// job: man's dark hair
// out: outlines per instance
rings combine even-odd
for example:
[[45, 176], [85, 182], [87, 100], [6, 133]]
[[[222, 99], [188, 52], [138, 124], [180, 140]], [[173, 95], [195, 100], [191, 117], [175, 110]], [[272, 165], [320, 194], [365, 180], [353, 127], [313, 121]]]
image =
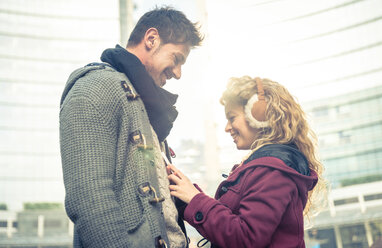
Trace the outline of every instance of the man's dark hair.
[[200, 46], [203, 38], [199, 31], [198, 23], [193, 23], [185, 16], [183, 12], [174, 9], [170, 7], [163, 7], [161, 8], [156, 8], [153, 10], [146, 13], [140, 18], [132, 32], [128, 41], [128, 46], [135, 46], [139, 44], [142, 40], [146, 32], [150, 28], [155, 28], [157, 29], [162, 43], [165, 44], [169, 43], [178, 44], [187, 43], [191, 45], [191, 47]]

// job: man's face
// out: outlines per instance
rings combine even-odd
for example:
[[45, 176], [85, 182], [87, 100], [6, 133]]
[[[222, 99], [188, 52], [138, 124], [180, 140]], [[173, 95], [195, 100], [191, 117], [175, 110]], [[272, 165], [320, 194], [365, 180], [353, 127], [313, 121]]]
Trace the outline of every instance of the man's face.
[[181, 75], [181, 66], [185, 63], [187, 58], [190, 51], [190, 46], [187, 44], [176, 44], [168, 43], [166, 44], [160, 44], [151, 51], [149, 56], [145, 63], [145, 67], [148, 72], [154, 80], [156, 84], [160, 87], [162, 87], [166, 84], [166, 80], [173, 78], [180, 79]]

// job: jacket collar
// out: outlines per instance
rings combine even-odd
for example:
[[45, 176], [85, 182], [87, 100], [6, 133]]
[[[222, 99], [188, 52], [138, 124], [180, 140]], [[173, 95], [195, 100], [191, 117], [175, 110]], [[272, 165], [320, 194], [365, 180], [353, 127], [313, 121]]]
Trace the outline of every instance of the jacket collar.
[[157, 135], [160, 142], [164, 141], [169, 134], [173, 126], [173, 123], [177, 117], [178, 113], [174, 105], [176, 102], [178, 95], [173, 94], [157, 86], [141, 62], [135, 55], [130, 53], [124, 48], [118, 45], [114, 48], [106, 49], [101, 56], [101, 60], [109, 64], [118, 71], [124, 73], [129, 79], [140, 96], [144, 104], [151, 124]]
[[[230, 175], [226, 181], [231, 182], [236, 181], [239, 176], [245, 171], [252, 168], [259, 166], [264, 166], [272, 168], [283, 171], [286, 173], [291, 174], [305, 178], [315, 177], [317, 174], [310, 170], [308, 162], [305, 157], [297, 148], [294, 144], [283, 145], [281, 144], [269, 144], [271, 145], [266, 145], [257, 150], [252, 154], [244, 161], [240, 164], [236, 164], [231, 171]], [[312, 172], [315, 175], [311, 175]]]
[[250, 155], [248, 159], [246, 159], [244, 163], [248, 163], [252, 160], [263, 157], [273, 157], [277, 158], [281, 160], [289, 167], [293, 169], [299, 173], [303, 175], [310, 175], [309, 164], [304, 154], [300, 152], [298, 148], [293, 142], [289, 144], [271, 144], [265, 145], [260, 148]]

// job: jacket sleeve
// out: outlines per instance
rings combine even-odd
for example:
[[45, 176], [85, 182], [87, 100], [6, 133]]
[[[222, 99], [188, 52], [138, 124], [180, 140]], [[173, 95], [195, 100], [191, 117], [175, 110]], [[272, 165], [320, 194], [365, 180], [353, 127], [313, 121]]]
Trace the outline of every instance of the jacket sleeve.
[[72, 98], [68, 101], [61, 110], [60, 115], [60, 142], [64, 181], [66, 192], [66, 196], [65, 205], [67, 214], [74, 223], [83, 247], [128, 247], [129, 243], [127, 239], [127, 228], [113, 189], [113, 180], [115, 168], [116, 158], [115, 159], [117, 137], [116, 130], [112, 130], [106, 121], [105, 117], [101, 115], [96, 106], [92, 104], [85, 96]]
[[206, 238], [211, 242], [221, 247], [266, 247], [270, 242], [273, 234], [281, 220], [286, 209], [291, 200], [291, 195], [297, 190], [294, 182], [288, 177], [284, 175], [279, 171], [261, 167], [259, 167], [245, 178], [241, 190], [241, 198], [239, 207], [237, 213], [233, 213], [231, 209], [217, 200], [210, 197], [202, 193], [200, 193], [193, 198], [185, 210], [184, 216], [186, 221], [194, 227]]
[[[178, 215], [183, 221], [184, 219], [184, 212], [187, 206], [187, 203], [184, 202], [178, 198], [175, 198], [175, 203], [178, 211]], [[198, 186], [200, 185], [194, 184], [195, 188], [196, 187], [198, 191], [203, 192], [203, 190]]]

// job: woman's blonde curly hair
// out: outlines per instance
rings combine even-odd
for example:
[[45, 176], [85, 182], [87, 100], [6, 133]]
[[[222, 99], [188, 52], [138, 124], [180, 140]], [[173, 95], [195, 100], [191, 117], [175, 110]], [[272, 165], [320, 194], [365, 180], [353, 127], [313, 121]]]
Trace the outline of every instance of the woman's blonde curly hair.
[[[314, 189], [308, 193], [308, 200], [304, 210], [304, 215], [308, 217], [316, 214], [323, 208], [326, 197], [326, 182], [322, 176], [324, 168], [317, 155], [317, 139], [315, 134], [309, 125], [304, 112], [301, 107], [285, 87], [276, 82], [266, 79], [262, 79], [263, 87], [267, 104], [266, 114], [266, 118], [268, 122], [268, 127], [259, 129], [260, 138], [254, 141], [251, 147], [252, 153], [261, 147], [268, 144], [285, 144], [294, 143], [305, 156], [309, 163], [309, 168], [317, 173], [318, 177], [318, 182]], [[221, 105], [234, 104], [238, 104], [244, 107], [252, 96], [257, 93], [257, 87], [255, 79], [248, 76], [244, 76], [239, 78], [231, 78], [228, 83], [227, 88], [224, 92], [220, 100]]]

